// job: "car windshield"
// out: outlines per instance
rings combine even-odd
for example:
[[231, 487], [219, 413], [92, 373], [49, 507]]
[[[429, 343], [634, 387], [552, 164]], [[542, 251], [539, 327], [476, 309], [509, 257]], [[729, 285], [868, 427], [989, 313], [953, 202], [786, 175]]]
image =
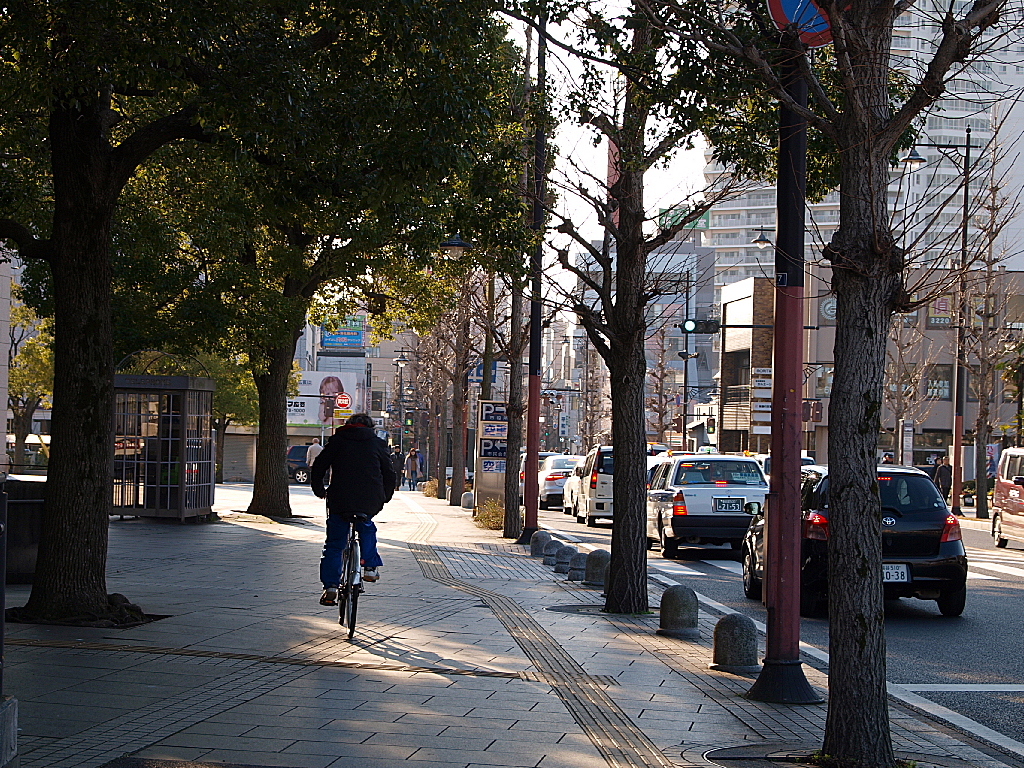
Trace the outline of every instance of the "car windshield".
[[895, 473], [891, 475], [880, 474], [878, 478], [879, 494], [883, 511], [887, 510], [905, 514], [945, 510], [945, 504], [937, 488], [929, 478], [916, 475], [900, 475]]
[[710, 485], [731, 484], [764, 486], [765, 482], [756, 462], [747, 461], [689, 460], [680, 462], [677, 466], [673, 485]]
[[579, 461], [578, 457], [570, 457], [559, 457], [550, 459], [550, 469], [572, 469]]

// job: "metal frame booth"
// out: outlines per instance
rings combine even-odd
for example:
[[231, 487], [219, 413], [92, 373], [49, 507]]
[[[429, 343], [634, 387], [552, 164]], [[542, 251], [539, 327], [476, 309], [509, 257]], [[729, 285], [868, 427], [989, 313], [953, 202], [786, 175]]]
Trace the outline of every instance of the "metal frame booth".
[[185, 519], [211, 515], [214, 494], [215, 466], [212, 414], [213, 395], [216, 385], [212, 379], [187, 376], [115, 375], [115, 413], [113, 499], [112, 515]]

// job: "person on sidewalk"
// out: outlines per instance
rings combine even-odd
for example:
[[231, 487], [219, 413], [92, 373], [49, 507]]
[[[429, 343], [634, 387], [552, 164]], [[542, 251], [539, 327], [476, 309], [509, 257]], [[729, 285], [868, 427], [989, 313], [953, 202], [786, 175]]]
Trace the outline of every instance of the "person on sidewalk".
[[320, 442], [320, 438], [313, 438], [313, 443], [308, 448], [306, 454], [306, 466], [311, 468], [317, 456], [322, 452], [323, 448]]
[[[324, 590], [320, 600], [321, 605], [336, 605], [343, 553], [349, 536], [348, 514], [359, 513], [371, 518], [354, 524], [359, 533], [363, 550], [363, 580], [372, 583], [379, 579], [378, 569], [383, 563], [377, 550], [376, 529], [372, 519], [392, 497], [396, 487], [396, 476], [386, 443], [375, 435], [373, 419], [363, 412], [350, 417], [328, 441], [310, 469], [310, 484], [316, 496], [327, 499], [327, 533], [320, 563], [320, 577]], [[328, 469], [332, 472], [330, 484], [325, 490], [323, 481]]]
[[407, 482], [409, 490], [415, 490], [420, 471], [420, 458], [417, 449], [411, 448], [406, 458], [404, 468], [405, 478]]
[[405, 462], [405, 456], [400, 447], [396, 446], [395, 445], [393, 454], [391, 454], [391, 459], [396, 478], [395, 484], [398, 491], [401, 488], [403, 476], [403, 470]]
[[952, 485], [952, 468], [949, 462], [948, 456], [942, 456], [937, 464], [934, 475], [934, 481], [944, 499], [948, 501]]

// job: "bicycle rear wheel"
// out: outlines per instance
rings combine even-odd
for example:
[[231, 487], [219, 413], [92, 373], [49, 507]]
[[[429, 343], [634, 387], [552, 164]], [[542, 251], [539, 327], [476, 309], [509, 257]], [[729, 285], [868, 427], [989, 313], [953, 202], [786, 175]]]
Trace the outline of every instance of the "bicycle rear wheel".
[[342, 583], [339, 589], [339, 624], [347, 627], [349, 640], [353, 637], [356, 625], [358, 597], [362, 589], [360, 574], [360, 549], [357, 541], [351, 541], [343, 556]]

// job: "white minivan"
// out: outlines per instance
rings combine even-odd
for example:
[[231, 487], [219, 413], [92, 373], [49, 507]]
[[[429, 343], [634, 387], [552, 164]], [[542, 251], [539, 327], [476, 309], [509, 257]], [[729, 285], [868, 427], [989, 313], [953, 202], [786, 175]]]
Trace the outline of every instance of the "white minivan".
[[660, 542], [663, 558], [675, 557], [681, 543], [698, 544], [728, 544], [738, 550], [752, 517], [748, 502], [758, 502], [763, 506], [768, 489], [767, 481], [759, 463], [752, 458], [719, 454], [676, 455], [666, 459], [654, 472], [647, 495], [647, 542]]
[[589, 527], [595, 527], [598, 520], [611, 521], [613, 516], [612, 495], [614, 468], [614, 455], [612, 446], [605, 445], [592, 448], [588, 453], [582, 464], [578, 465], [579, 477], [579, 486], [574, 491], [575, 498], [573, 511], [578, 523], [584, 523]]

